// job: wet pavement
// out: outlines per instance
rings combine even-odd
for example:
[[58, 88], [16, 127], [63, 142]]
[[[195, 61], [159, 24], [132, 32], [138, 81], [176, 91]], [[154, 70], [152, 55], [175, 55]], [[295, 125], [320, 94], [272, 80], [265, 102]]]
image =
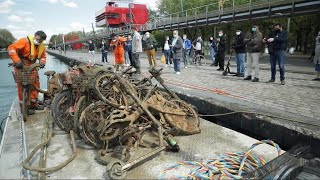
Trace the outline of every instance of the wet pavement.
[[[186, 69], [182, 68], [180, 76], [173, 73], [173, 68], [167, 67], [160, 63], [160, 56], [157, 57], [159, 67], [165, 67], [162, 76], [167, 84], [177, 92], [188, 95], [193, 96], [227, 107], [231, 107], [236, 111], [253, 111], [272, 115], [293, 120], [294, 121], [278, 119], [276, 123], [299, 132], [307, 134], [315, 138], [320, 139], [320, 113], [319, 109], [320, 95], [320, 82], [310, 80], [314, 78], [312, 74], [314, 71], [312, 63], [307, 62], [308, 56], [298, 55], [287, 55], [287, 62], [286, 69], [291, 72], [286, 72], [286, 85], [280, 85], [278, 71], [276, 82], [271, 84], [266, 83], [270, 77], [270, 71], [268, 68], [269, 64], [267, 62], [268, 56], [264, 54], [261, 61], [260, 82], [256, 83], [249, 81], [245, 81], [238, 77], [229, 76], [222, 76], [220, 71], [215, 67], [206, 66], [206, 67], [201, 66], [197, 68], [190, 66]], [[81, 52], [72, 52], [70, 51], [65, 54], [60, 54], [69, 58], [87, 62], [90, 57], [89, 53]], [[144, 75], [147, 75], [147, 70], [149, 66], [147, 62], [146, 56], [143, 52], [141, 56], [142, 71]], [[97, 63], [100, 63], [101, 54], [96, 54]], [[113, 59], [113, 55], [109, 52], [108, 57], [109, 61]], [[58, 50], [50, 52], [59, 54]], [[111, 66], [112, 62], [106, 65]]]

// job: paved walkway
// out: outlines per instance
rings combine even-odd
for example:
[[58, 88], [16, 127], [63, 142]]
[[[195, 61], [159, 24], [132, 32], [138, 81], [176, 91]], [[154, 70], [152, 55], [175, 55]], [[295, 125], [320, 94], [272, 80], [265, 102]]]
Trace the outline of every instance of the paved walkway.
[[[319, 132], [320, 122], [320, 82], [310, 81], [315, 77], [312, 74], [314, 71], [313, 65], [307, 61], [307, 56], [300, 56], [302, 55], [292, 56], [288, 55], [287, 68], [290, 72], [286, 72], [286, 85], [280, 85], [279, 78], [279, 72], [277, 72], [277, 78], [275, 83], [271, 84], [264, 83], [270, 78], [270, 71], [266, 62], [266, 56], [262, 62], [262, 66], [268, 70], [261, 69], [260, 74], [260, 82], [256, 83], [249, 81], [245, 81], [241, 78], [230, 76], [222, 76], [220, 71], [215, 70], [218, 68], [209, 66], [197, 68], [191, 66], [187, 69], [182, 69], [180, 75], [173, 74], [173, 68], [164, 68], [163, 77], [166, 83], [178, 91], [195, 95], [205, 99], [212, 99], [223, 103], [227, 106], [234, 106], [238, 109], [270, 113], [277, 116], [294, 118], [298, 121], [310, 124], [311, 128]], [[71, 52], [67, 52], [66, 56], [70, 58], [86, 61], [90, 57], [88, 53]], [[141, 58], [142, 71], [147, 73], [148, 63], [144, 53]], [[114, 59], [110, 53], [107, 58]], [[100, 53], [96, 58], [100, 60]], [[159, 61], [160, 66], [164, 67]], [[50, 51], [56, 53], [58, 51]]]

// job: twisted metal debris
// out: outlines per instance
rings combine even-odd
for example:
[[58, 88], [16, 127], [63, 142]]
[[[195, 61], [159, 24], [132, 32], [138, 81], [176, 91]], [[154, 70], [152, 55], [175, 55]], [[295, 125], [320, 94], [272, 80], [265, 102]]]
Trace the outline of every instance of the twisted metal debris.
[[[110, 178], [123, 178], [127, 170], [135, 164], [167, 148], [175, 151], [179, 151], [179, 147], [172, 135], [188, 135], [200, 133], [198, 114], [194, 108], [182, 100], [165, 85], [163, 80], [160, 76], [161, 69], [157, 69], [153, 68], [149, 70], [150, 76], [140, 80], [136, 78], [130, 68], [120, 73], [115, 73], [112, 68], [107, 68], [99, 66], [88, 66], [81, 64], [71, 68], [60, 76], [63, 85], [60, 92], [55, 95], [51, 108], [55, 123], [63, 130], [67, 132], [72, 130], [88, 144], [100, 149], [97, 159], [101, 162], [108, 165], [107, 168]], [[130, 149], [140, 146], [146, 147], [143, 138], [147, 133], [145, 132], [156, 132], [158, 140], [158, 148], [134, 160], [130, 160]], [[160, 89], [159, 84], [163, 87], [164, 91]], [[156, 80], [154, 84], [152, 78]]]

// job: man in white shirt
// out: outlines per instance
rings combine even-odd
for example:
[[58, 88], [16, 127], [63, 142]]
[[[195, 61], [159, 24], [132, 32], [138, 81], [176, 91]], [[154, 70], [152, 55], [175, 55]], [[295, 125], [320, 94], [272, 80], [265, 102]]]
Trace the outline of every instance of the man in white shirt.
[[141, 52], [142, 52], [142, 41], [141, 36], [138, 32], [136, 27], [134, 26], [132, 26], [133, 35], [132, 44], [132, 51], [133, 65], [132, 65], [136, 70], [137, 74], [141, 74], [141, 68], [140, 61], [139, 57]]

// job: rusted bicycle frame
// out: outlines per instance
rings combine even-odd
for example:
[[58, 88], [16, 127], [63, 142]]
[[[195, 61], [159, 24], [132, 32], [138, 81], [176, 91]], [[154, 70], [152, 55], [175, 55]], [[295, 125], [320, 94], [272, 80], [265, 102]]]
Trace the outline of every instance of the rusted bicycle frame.
[[[50, 92], [46, 91], [32, 85], [34, 84], [31, 84], [39, 80], [39, 77], [35, 78], [34, 77], [35, 74], [40, 65], [39, 63], [35, 63], [29, 66], [25, 66], [20, 70], [21, 69], [16, 69], [13, 73], [13, 75], [15, 82], [21, 85], [23, 93], [21, 106], [21, 110], [23, 117], [23, 121], [27, 121], [29, 106], [30, 108], [30, 103], [31, 101], [29, 96], [30, 92], [31, 89], [35, 89], [35, 90], [44, 94], [50, 94]], [[47, 75], [47, 83], [48, 83], [50, 78], [54, 73], [52, 72], [50, 73], [44, 74]], [[8, 66], [13, 66], [13, 64], [9, 62]]]
[[[130, 68], [120, 73], [115, 73], [111, 70], [91, 69], [85, 66], [81, 66], [63, 74], [65, 89], [60, 95], [63, 95], [56, 105], [65, 109], [59, 112], [67, 112], [71, 109], [76, 109], [73, 118], [74, 122], [65, 118], [69, 116], [63, 116], [63, 123], [72, 123], [68, 129], [62, 126], [62, 129], [66, 131], [73, 128], [80, 132], [79, 136], [83, 138], [85, 142], [97, 148], [101, 149], [98, 154], [97, 160], [108, 165], [107, 169], [111, 178], [121, 178], [130, 167], [168, 148], [174, 151], [179, 151], [179, 146], [171, 134], [178, 134], [187, 135], [200, 133], [199, 122], [197, 112], [189, 105], [183, 101], [165, 85], [163, 80], [160, 76], [161, 70], [153, 69], [149, 71], [152, 76], [139, 80], [132, 78], [129, 72]], [[156, 130], [158, 147], [136, 159], [130, 161], [130, 149], [138, 146], [145, 147], [145, 145], [142, 137], [147, 133]], [[157, 84], [152, 83], [152, 78], [155, 78], [162, 86], [165, 91], [161, 91]], [[59, 122], [61, 117], [54, 115], [56, 121]], [[66, 91], [70, 91], [70, 93], [62, 94]], [[68, 105], [63, 102], [72, 102]]]

